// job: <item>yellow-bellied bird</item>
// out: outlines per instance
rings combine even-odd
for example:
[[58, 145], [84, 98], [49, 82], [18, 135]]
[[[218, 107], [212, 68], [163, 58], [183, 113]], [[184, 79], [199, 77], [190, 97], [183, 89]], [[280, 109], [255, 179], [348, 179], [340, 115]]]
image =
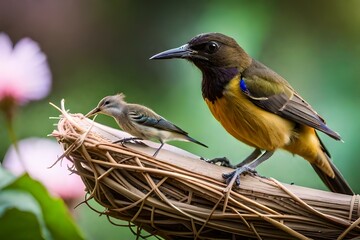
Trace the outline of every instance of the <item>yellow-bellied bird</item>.
[[86, 116], [86, 118], [99, 113], [113, 117], [123, 130], [136, 137], [136, 138], [125, 139], [125, 141], [135, 139], [158, 140], [161, 144], [154, 154], [154, 158], [167, 141], [176, 140], [193, 142], [205, 147], [207, 146], [187, 135], [189, 134], [183, 130], [159, 115], [147, 107], [137, 104], [126, 103], [124, 100], [125, 95], [121, 93], [116, 95], [104, 97], [94, 109], [89, 112]]
[[321, 141], [315, 130], [321, 131], [336, 140], [341, 140], [339, 134], [331, 130], [326, 124], [324, 120], [290, 85], [285, 79], [269, 68], [249, 56], [237, 43], [233, 38], [219, 33], [206, 33], [194, 37], [186, 44], [178, 48], [168, 50], [155, 55], [150, 59], [160, 59], [181, 58], [189, 60], [197, 66], [202, 72], [202, 94], [205, 101], [213, 115], [233, 137], [255, 148], [254, 152], [240, 164], [236, 170], [230, 174], [224, 175], [228, 183], [234, 177], [238, 178], [241, 173], [250, 169], [254, 169], [257, 165], [269, 158], [276, 149], [280, 148], [301, 156], [309, 162], [323, 181], [331, 191], [346, 194], [353, 194], [353, 192], [339, 171], [334, 165], [330, 158], [330, 154]]

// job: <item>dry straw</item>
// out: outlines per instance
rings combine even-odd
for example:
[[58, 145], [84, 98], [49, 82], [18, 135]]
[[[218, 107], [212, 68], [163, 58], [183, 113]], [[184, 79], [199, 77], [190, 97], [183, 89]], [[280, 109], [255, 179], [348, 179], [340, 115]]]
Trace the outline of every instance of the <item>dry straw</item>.
[[168, 239], [340, 239], [353, 239], [360, 236], [360, 208], [359, 195], [349, 196], [291, 185], [283, 184], [273, 179], [268, 179], [255, 176], [241, 176], [241, 189], [228, 189], [221, 178], [222, 173], [231, 171], [231, 169], [222, 167], [204, 162], [198, 157], [174, 147], [167, 145], [161, 150], [156, 159], [151, 156], [158, 145], [148, 142], [144, 144], [132, 143], [124, 145], [111, 143], [129, 135], [125, 133], [90, 121], [81, 114], [71, 114], [66, 111], [62, 100], [61, 115], [57, 128], [52, 134], [64, 147], [64, 155], [74, 163], [74, 171], [81, 176], [89, 196], [105, 208], [104, 213], [111, 219], [115, 218], [127, 221], [137, 226], [136, 235], [144, 234], [142, 228], [152, 235], [156, 235]]

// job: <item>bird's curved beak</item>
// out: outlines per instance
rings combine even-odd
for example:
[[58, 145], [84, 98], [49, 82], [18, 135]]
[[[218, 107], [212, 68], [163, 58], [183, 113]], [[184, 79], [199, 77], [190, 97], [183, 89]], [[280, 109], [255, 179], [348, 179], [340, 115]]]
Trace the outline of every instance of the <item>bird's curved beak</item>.
[[95, 108], [85, 115], [85, 117], [90, 117], [101, 111], [102, 110], [98, 107]]
[[197, 53], [197, 51], [192, 50], [189, 46], [189, 44], [186, 44], [179, 47], [164, 51], [155, 55], [150, 58], [150, 60], [157, 59], [163, 59], [180, 58], [189, 58], [193, 56], [193, 55]]

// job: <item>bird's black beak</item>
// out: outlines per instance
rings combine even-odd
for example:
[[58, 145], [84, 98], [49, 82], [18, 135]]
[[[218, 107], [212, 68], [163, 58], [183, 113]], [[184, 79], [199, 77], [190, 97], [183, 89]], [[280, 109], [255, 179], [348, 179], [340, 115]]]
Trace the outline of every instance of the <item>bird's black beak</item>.
[[164, 51], [153, 56], [149, 59], [163, 59], [180, 58], [189, 58], [193, 56], [193, 55], [197, 53], [198, 52], [191, 49], [190, 48], [188, 43], [177, 48], [172, 49]]
[[101, 111], [102, 110], [98, 107], [95, 108], [85, 115], [85, 117], [90, 117]]

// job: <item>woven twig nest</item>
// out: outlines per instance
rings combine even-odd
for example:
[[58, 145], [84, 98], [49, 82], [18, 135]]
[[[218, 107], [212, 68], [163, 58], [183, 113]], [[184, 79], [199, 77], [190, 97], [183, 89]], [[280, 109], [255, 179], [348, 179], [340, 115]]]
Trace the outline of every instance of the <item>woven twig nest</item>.
[[359, 195], [350, 196], [279, 183], [275, 180], [252, 176], [241, 176], [241, 189], [228, 189], [224, 183], [221, 174], [233, 170], [204, 162], [198, 157], [167, 144], [160, 152], [155, 160], [152, 156], [158, 144], [146, 141], [146, 145], [136, 143], [123, 145], [111, 143], [130, 135], [123, 132], [93, 122], [80, 114], [70, 114], [65, 111], [63, 101], [58, 129], [51, 134], [62, 144], [66, 156], [73, 162], [76, 173], [80, 175], [90, 196], [105, 208], [104, 214], [117, 219], [128, 221], [151, 234], [160, 236], [166, 239], [306, 239], [352, 239], [360, 236], [360, 210]]

